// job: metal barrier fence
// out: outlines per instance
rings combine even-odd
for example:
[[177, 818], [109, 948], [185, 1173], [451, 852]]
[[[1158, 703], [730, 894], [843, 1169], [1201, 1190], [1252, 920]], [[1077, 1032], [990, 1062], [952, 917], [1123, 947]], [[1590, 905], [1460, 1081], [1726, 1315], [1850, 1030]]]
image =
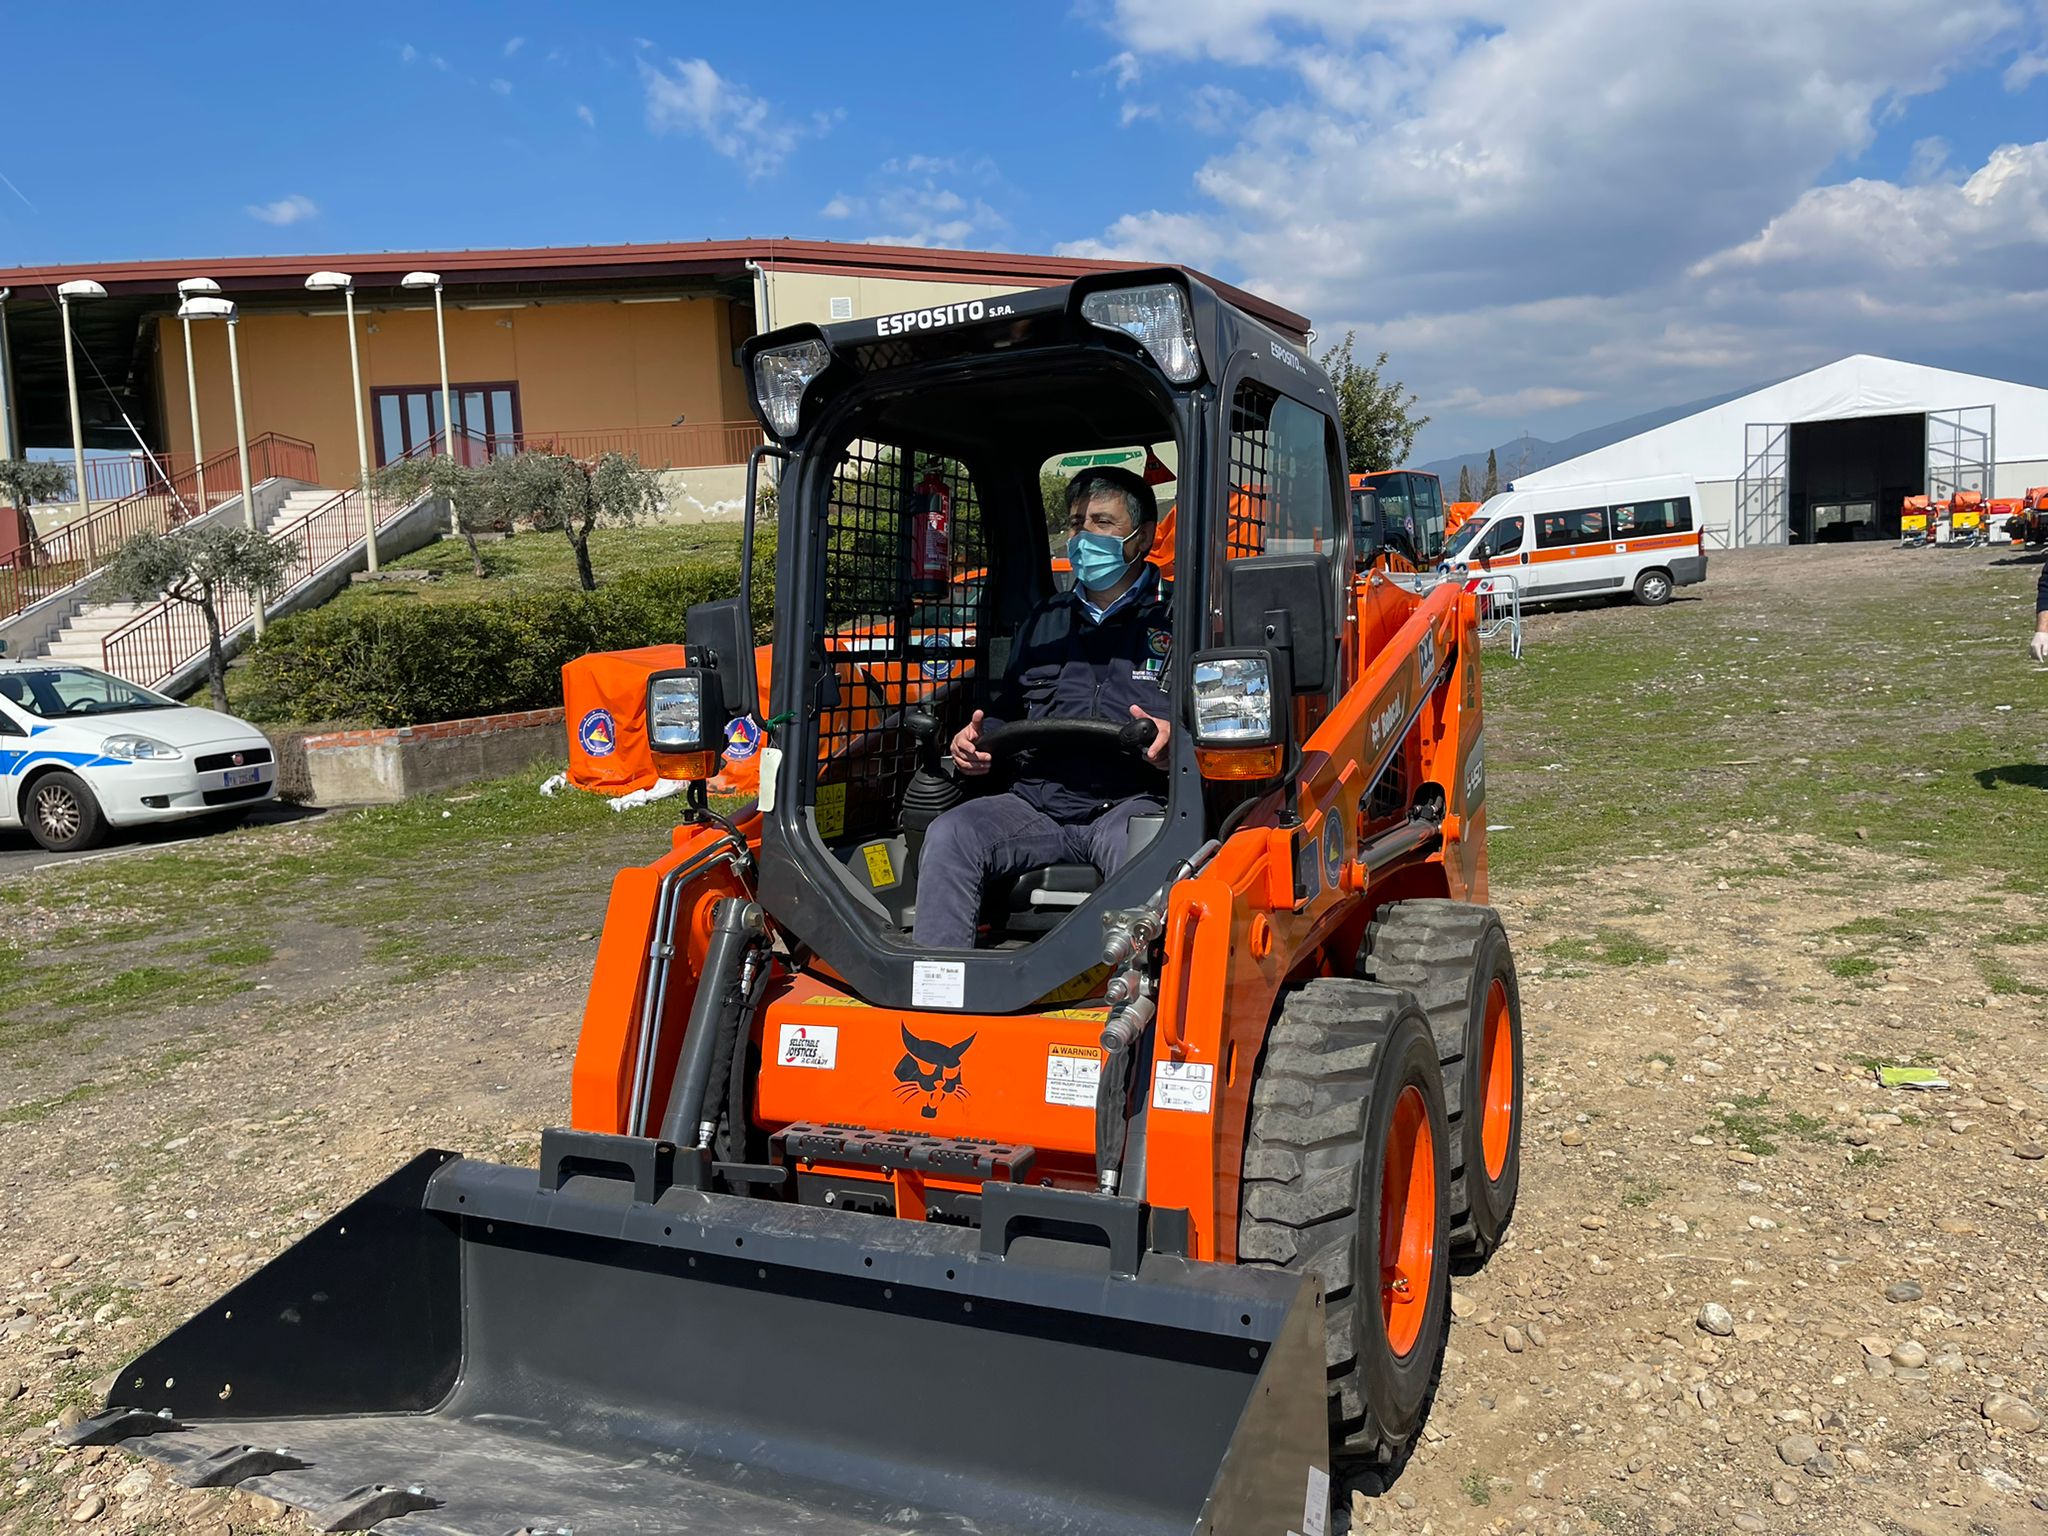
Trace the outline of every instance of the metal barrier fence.
[[[239, 455], [232, 448], [195, 467], [188, 463], [112, 504], [40, 536], [32, 544], [0, 558], [0, 619], [9, 618], [102, 568], [131, 537], [143, 531], [161, 532], [240, 495]], [[312, 443], [268, 432], [250, 443], [251, 484], [278, 477], [316, 481], [317, 459]]]

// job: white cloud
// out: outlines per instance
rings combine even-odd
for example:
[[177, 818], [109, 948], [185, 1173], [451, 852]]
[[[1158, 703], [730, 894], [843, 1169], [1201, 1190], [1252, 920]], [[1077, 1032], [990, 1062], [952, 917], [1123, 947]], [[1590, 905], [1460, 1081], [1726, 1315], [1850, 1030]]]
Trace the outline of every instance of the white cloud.
[[316, 216], [320, 210], [311, 199], [295, 193], [268, 203], [247, 206], [246, 211], [251, 218], [276, 226], [288, 226]]
[[519, 52], [526, 42], [526, 37], [515, 35], [506, 40], [502, 49], [502, 57], [510, 58]]
[[666, 69], [640, 59], [639, 68], [645, 92], [648, 126], [657, 133], [679, 132], [703, 139], [715, 152], [740, 164], [751, 178], [773, 173], [788, 159], [806, 130], [779, 114], [771, 104], [724, 77], [704, 58], [671, 59]]
[[1906, 172], [1906, 180], [1915, 183], [1930, 181], [1940, 176], [1946, 170], [1950, 149], [1948, 141], [1938, 135], [1917, 139], [1913, 145]]
[[1128, 101], [1122, 104], [1119, 118], [1120, 126], [1128, 127], [1134, 122], [1145, 119], [1157, 119], [1160, 114], [1159, 106]]
[[[1232, 140], [1197, 171], [1192, 189], [1060, 248], [1068, 253], [1180, 260], [1211, 269], [1310, 315], [1326, 337], [1355, 324], [1429, 400], [1455, 401], [1482, 437], [1493, 419], [1612, 403], [1616, 415], [1790, 372], [1815, 350], [1905, 350], [1905, 329], [1886, 331], [1914, 298], [1880, 283], [1907, 218], [1953, 254], [1942, 285], [1987, 281], [1963, 241], [1933, 231], [2025, 228], [2032, 170], [1994, 160], [1960, 186], [1930, 143], [1902, 184], [1857, 183], [1858, 228], [1814, 184], [1872, 147], [1878, 127], [1963, 70], [1999, 66], [2031, 38], [2012, 0], [1809, 0], [1757, 25], [1751, 0], [1698, 0], [1683, 8], [1597, 0], [1115, 0], [1108, 29], [1158, 93], [1166, 76], [1211, 75], [1162, 99], [1193, 126]], [[1795, 270], [1826, 270], [1869, 300], [1802, 306], [1780, 301]], [[1816, 229], [1824, 213], [1838, 248], [1829, 256]], [[1862, 314], [1860, 332], [1823, 315]], [[1457, 394], [1484, 372], [1476, 397]]]
[[510, 81], [503, 78], [494, 78], [489, 81], [489, 87], [493, 92], [502, 96], [510, 96], [513, 92], [513, 87]]
[[418, 52], [410, 42], [402, 45], [399, 51], [399, 56], [402, 63], [410, 64], [418, 58]]
[[1115, 85], [1121, 91], [1141, 78], [1142, 67], [1136, 55], [1128, 49], [1114, 56], [1109, 62], [1108, 67], [1114, 74]]
[[835, 220], [862, 220], [867, 230], [860, 238], [869, 244], [1000, 248], [1010, 225], [983, 194], [1003, 188], [1002, 177], [993, 163], [985, 159], [968, 162], [958, 157], [915, 154], [883, 162], [866, 193], [835, 195], [821, 210], [819, 216]]
[[586, 104], [578, 104], [575, 109], [575, 115], [585, 126], [593, 129], [597, 126], [594, 111]]

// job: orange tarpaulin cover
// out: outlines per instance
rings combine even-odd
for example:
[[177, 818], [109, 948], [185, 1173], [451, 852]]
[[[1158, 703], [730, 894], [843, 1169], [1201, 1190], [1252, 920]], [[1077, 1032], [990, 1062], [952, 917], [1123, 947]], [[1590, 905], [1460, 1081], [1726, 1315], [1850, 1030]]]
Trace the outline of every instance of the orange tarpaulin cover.
[[567, 664], [562, 671], [570, 782], [579, 788], [615, 796], [653, 787], [657, 780], [646, 729], [646, 696], [650, 675], [688, 665], [683, 645], [662, 645], [617, 652], [589, 654]]

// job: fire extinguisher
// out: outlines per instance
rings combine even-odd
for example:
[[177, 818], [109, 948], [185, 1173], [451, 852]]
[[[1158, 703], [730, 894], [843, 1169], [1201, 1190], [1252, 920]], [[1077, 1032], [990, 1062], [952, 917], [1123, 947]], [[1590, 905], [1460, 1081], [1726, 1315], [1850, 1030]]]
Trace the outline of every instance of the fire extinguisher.
[[913, 507], [911, 573], [914, 592], [922, 596], [945, 592], [951, 573], [951, 497], [938, 468], [932, 465], [914, 492]]

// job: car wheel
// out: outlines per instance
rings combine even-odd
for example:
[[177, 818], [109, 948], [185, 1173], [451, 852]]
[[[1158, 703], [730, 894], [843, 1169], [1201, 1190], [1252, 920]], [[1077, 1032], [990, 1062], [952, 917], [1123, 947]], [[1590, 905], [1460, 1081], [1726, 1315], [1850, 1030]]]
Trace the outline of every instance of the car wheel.
[[1659, 569], [1644, 570], [1638, 577], [1634, 586], [1634, 597], [1636, 602], [1644, 606], [1662, 606], [1671, 600], [1673, 593], [1673, 582], [1669, 573]]
[[55, 852], [77, 851], [95, 846], [104, 836], [106, 822], [94, 796], [83, 781], [69, 772], [57, 771], [36, 780], [29, 790], [23, 816], [31, 835], [43, 849]]

